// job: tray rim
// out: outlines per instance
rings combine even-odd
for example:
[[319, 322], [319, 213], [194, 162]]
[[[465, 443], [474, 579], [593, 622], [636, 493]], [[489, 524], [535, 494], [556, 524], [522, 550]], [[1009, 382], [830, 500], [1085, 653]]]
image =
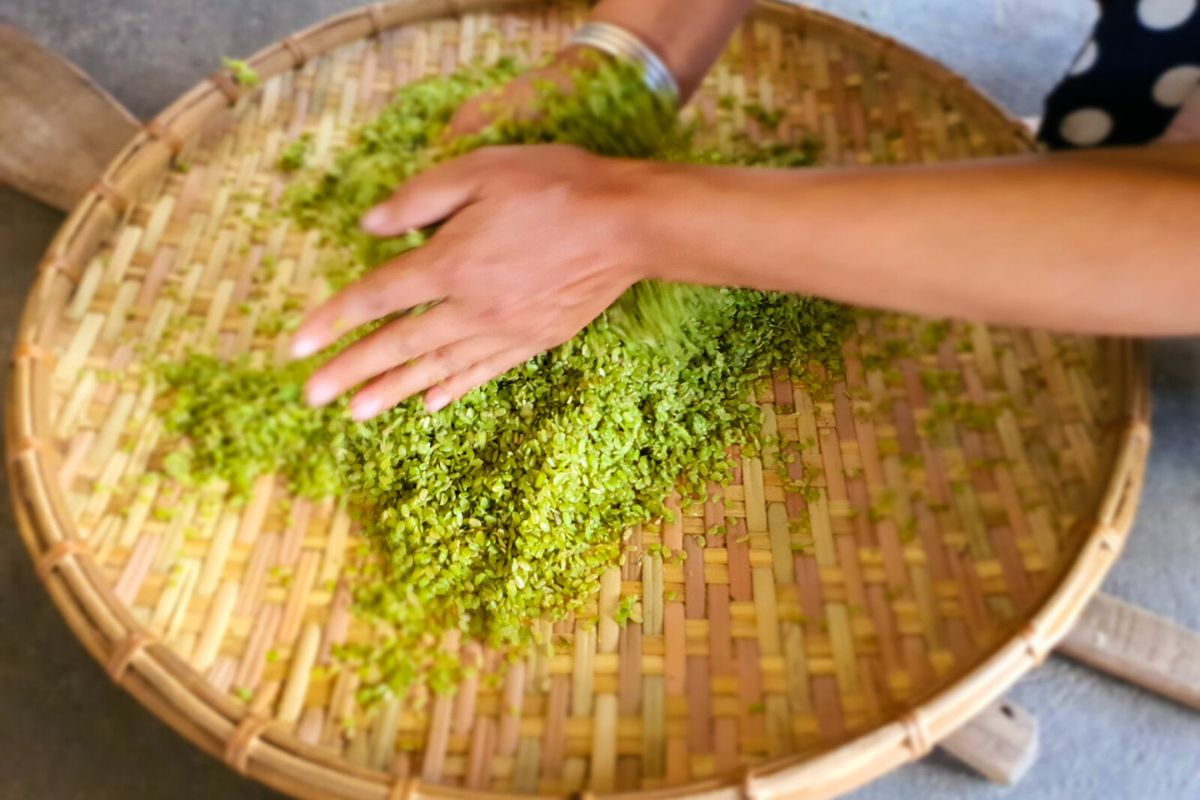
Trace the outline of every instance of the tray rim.
[[[117, 683], [179, 734], [241, 774], [298, 797], [411, 798], [520, 798], [528, 795], [450, 787], [361, 767], [302, 741], [281, 726], [213, 688], [194, 669], [144, 630], [116, 597], [74, 529], [52, 467], [59, 454], [38, 435], [48, 429], [49, 370], [37, 368], [51, 357], [37, 342], [48, 317], [40, 312], [64, 303], [81, 267], [116, 222], [143, 178], [167, 166], [185, 138], [214, 113], [235, 103], [244, 92], [221, 70], [183, 94], [135, 135], [66, 219], [49, 246], [21, 318], [11, 360], [6, 422], [7, 477], [18, 529], [43, 584], [76, 637]], [[763, 762], [732, 777], [713, 778], [662, 789], [606, 794], [614, 798], [826, 798], [848, 791], [928, 752], [938, 742], [974, 716], [1047, 656], [1073, 624], [1119, 555], [1131, 527], [1144, 480], [1149, 442], [1149, 384], [1143, 345], [1134, 339], [1114, 339], [1122, 403], [1113, 466], [1095, 517], [1076, 558], [1016, 634], [986, 652], [960, 677], [926, 698], [907, 713], [812, 756], [793, 755]], [[480, 12], [552, 5], [554, 0], [390, 0], [335, 15], [264, 48], [246, 61], [265, 78], [300, 66], [309, 58], [401, 25]], [[890, 38], [823, 12], [774, 0], [759, 0], [753, 15], [795, 26], [809, 19], [877, 44], [882, 57], [899, 58], [958, 92], [957, 101], [1010, 126], [1013, 136], [1031, 149], [1036, 145], [1028, 130], [967, 81], [938, 62]]]

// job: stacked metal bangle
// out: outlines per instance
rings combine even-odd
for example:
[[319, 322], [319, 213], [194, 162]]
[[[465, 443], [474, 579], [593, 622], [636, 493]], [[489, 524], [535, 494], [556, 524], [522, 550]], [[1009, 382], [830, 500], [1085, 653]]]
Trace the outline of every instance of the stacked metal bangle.
[[677, 105], [680, 98], [678, 85], [673, 75], [658, 55], [635, 35], [617, 25], [601, 22], [589, 22], [581, 26], [572, 37], [570, 43], [595, 49], [614, 57], [632, 62], [642, 67], [646, 86], [653, 91], [670, 97]]

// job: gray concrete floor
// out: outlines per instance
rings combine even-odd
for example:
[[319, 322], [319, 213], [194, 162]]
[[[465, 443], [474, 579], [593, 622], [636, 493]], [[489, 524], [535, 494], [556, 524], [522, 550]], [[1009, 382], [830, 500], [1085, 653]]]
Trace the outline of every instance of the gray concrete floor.
[[[273, 793], [240, 779], [187, 744], [112, 685], [72, 637], [40, 587], [17, 536], [5, 490], [0, 505], [0, 798], [113, 799], [268, 798]], [[1023, 784], [1008, 790], [991, 787], [937, 754], [894, 773], [853, 795], [859, 800], [1021, 797], [1030, 799], [1129, 798], [1168, 800], [1200, 797], [1200, 775], [1195, 765], [1200, 736], [1200, 716], [1061, 660], [1053, 659], [1010, 692], [1012, 697], [1039, 715], [1043, 755]], [[149, 116], [209, 72], [224, 54], [245, 54], [325, 16], [356, 4], [356, 0], [92, 0], [83, 15], [78, 0], [4, 0], [0, 20], [21, 25], [83, 67], [139, 116]], [[976, 0], [820, 0], [814, 3], [901, 39], [946, 62], [1021, 116], [1038, 113], [1041, 98], [1071, 61], [1095, 12], [1088, 0]], [[1107, 582], [1106, 589], [1200, 630], [1200, 367], [1200, 341], [1175, 341], [1153, 345], [1154, 447], [1141, 511], [1129, 548]], [[41, 253], [61, 218], [58, 214], [0, 188], [0, 350], [8, 352], [17, 316]]]

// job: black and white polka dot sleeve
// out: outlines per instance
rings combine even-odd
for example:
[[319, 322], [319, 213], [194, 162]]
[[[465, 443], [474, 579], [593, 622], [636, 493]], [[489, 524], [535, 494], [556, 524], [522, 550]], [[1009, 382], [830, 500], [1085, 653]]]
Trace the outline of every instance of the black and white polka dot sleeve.
[[1039, 136], [1052, 149], [1147, 144], [1163, 134], [1191, 92], [1200, 90], [1200, 0], [1107, 0], [1101, 3], [1101, 15], [1090, 40], [1084, 45], [1068, 75], [1048, 97]]

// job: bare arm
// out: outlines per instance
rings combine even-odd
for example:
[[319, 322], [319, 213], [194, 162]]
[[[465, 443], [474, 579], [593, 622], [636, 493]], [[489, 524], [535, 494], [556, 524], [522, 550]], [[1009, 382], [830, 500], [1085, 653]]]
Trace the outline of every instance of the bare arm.
[[589, 19], [618, 25], [635, 34], [660, 56], [677, 80], [683, 99], [691, 96], [721, 52], [736, 26], [754, 5], [754, 0], [604, 0], [595, 7]]
[[651, 274], [668, 279], [804, 292], [856, 304], [937, 315], [1094, 333], [1163, 335], [1200, 333], [1200, 144], [1020, 157], [923, 167], [780, 171], [661, 167], [649, 186], [661, 199], [647, 205], [661, 210], [648, 226], [647, 234], [667, 256]]
[[[676, 79], [684, 102], [690, 97], [719, 55], [738, 24], [753, 6], [755, 0], [603, 0], [593, 10], [589, 20], [615, 24], [636, 35], [660, 57]], [[570, 73], [577, 67], [585, 67], [594, 62], [581, 56], [585, 52], [595, 53], [587, 48], [572, 46], [560, 51], [549, 64], [528, 72], [495, 91], [480, 95], [464, 104], [455, 115], [450, 128], [453, 134], [477, 132], [498, 116], [509, 113], [519, 116], [536, 112], [537, 83], [544, 80], [556, 81], [565, 89], [571, 89]]]

